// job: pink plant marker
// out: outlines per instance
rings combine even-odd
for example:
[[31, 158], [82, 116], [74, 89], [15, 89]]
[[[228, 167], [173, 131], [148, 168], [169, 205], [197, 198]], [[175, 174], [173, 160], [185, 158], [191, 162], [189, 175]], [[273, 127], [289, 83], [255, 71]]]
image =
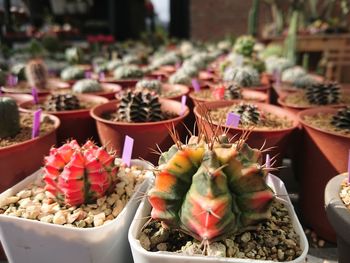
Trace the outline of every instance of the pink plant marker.
[[105, 78], [105, 73], [104, 72], [100, 72], [99, 75], [99, 80], [104, 80]]
[[91, 79], [92, 75], [91, 71], [86, 71], [85, 74], [85, 78], [90, 79]]
[[32, 93], [33, 99], [35, 104], [39, 104], [39, 101], [37, 89], [34, 87], [32, 89]]
[[226, 123], [227, 126], [231, 126], [235, 128], [237, 128], [239, 124], [240, 120], [240, 115], [230, 112], [229, 112], [227, 116]]
[[270, 155], [268, 154], [266, 154], [266, 163], [265, 161], [266, 168], [270, 168], [271, 164], [270, 163]]
[[161, 82], [162, 81], [162, 77], [163, 76], [159, 75], [157, 76], [157, 80]]
[[199, 92], [200, 90], [200, 85], [197, 79], [192, 79], [192, 85], [193, 87], [195, 92]]
[[181, 67], [181, 63], [177, 62], [175, 65], [175, 68], [178, 69]]
[[130, 167], [132, 153], [133, 149], [134, 139], [128, 136], [125, 136], [125, 138], [123, 150], [122, 159], [125, 164], [129, 167]]
[[183, 116], [185, 112], [186, 106], [187, 96], [185, 95], [184, 94], [181, 98], [181, 109], [180, 116]]
[[42, 110], [40, 109], [36, 111], [35, 110], [34, 115], [32, 131], [32, 138], [35, 138], [39, 136], [40, 126], [41, 114]]

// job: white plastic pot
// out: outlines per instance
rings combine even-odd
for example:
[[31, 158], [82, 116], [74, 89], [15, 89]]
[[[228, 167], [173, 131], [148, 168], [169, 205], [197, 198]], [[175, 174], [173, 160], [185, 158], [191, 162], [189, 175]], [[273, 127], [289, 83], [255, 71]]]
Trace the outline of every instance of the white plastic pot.
[[[220, 263], [224, 262], [229, 263], [235, 263], [239, 262], [244, 263], [256, 263], [260, 262], [271, 263], [274, 261], [266, 260], [240, 259], [234, 258], [211, 257], [198, 255], [188, 256], [170, 252], [149, 252], [142, 247], [138, 239], [141, 229], [147, 220], [145, 218], [149, 217], [151, 208], [147, 198], [145, 197], [137, 211], [134, 219], [130, 227], [128, 236], [134, 260], [134, 263], [201, 263], [203, 262]], [[302, 253], [299, 257], [292, 261], [288, 261], [287, 263], [292, 263], [305, 262], [305, 260], [309, 247], [306, 237], [294, 210], [283, 182], [276, 176], [269, 174], [268, 176], [267, 183], [281, 199], [288, 203], [287, 207], [293, 223], [295, 231], [300, 237]]]
[[[47, 262], [54, 263], [70, 262], [79, 263], [106, 263], [119, 262], [123, 263], [132, 262], [132, 257], [127, 238], [128, 229], [136, 210], [142, 196], [149, 186], [153, 178], [151, 171], [144, 182], [137, 188], [127, 204], [118, 217], [108, 224], [92, 228], [73, 228], [32, 220], [4, 215], [0, 215], [0, 238], [8, 259], [10, 263], [34, 262], [41, 263]], [[17, 193], [38, 177], [42, 175], [42, 172], [38, 171], [0, 195], [0, 200], [6, 197]], [[147, 168], [148, 168], [148, 163], [135, 160], [130, 163]]]

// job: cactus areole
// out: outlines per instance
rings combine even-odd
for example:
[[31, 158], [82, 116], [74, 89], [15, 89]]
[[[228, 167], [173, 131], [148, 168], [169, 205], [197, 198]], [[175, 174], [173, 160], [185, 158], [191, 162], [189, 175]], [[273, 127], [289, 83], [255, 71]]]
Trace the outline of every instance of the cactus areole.
[[98, 147], [89, 140], [84, 145], [80, 147], [77, 141], [73, 140], [58, 148], [51, 148], [49, 156], [45, 157], [44, 177], [45, 189], [54, 195], [59, 202], [72, 206], [89, 203], [105, 195], [108, 191], [112, 189], [116, 182], [117, 178], [118, 167], [114, 165], [115, 156], [109, 153], [102, 147]]
[[234, 143], [229, 143], [227, 136], [223, 135], [208, 141], [193, 136], [186, 145], [178, 143], [161, 155], [154, 186], [149, 192], [148, 197], [152, 206], [151, 217], [156, 220], [160, 220], [166, 226], [179, 229], [200, 241], [211, 242], [229, 234], [237, 233], [255, 225], [260, 221], [268, 219], [271, 215], [270, 207], [274, 197], [274, 193], [265, 182], [266, 168], [259, 163], [262, 158], [262, 151], [251, 148], [241, 139]]

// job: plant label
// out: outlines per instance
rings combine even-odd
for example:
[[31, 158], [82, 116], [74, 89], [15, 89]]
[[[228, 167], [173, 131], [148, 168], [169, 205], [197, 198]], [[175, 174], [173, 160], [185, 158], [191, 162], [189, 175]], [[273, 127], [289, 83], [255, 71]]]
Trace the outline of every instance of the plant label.
[[240, 115], [230, 112], [229, 112], [227, 116], [226, 123], [227, 126], [231, 126], [235, 128], [237, 128], [239, 124], [240, 120]]
[[131, 160], [132, 154], [133, 149], [134, 139], [128, 136], [125, 136], [125, 138], [123, 150], [122, 159], [125, 164], [129, 167], [130, 167]]

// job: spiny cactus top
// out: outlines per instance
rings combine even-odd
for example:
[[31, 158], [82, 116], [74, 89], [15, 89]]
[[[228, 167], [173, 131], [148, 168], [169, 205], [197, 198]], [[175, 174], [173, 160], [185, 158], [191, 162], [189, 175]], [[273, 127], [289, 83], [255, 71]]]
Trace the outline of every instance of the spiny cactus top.
[[114, 72], [114, 77], [117, 79], [126, 79], [135, 78], [139, 78], [143, 77], [143, 72], [138, 66], [134, 65], [122, 65], [124, 66], [117, 67], [115, 71]]
[[160, 104], [158, 95], [155, 94], [148, 91], [127, 91], [122, 97], [117, 111], [118, 115], [118, 121], [135, 122], [154, 122], [163, 120], [164, 118], [161, 108], [161, 104]]
[[83, 58], [83, 52], [81, 48], [77, 47], [70, 47], [72, 48], [67, 48], [65, 51], [65, 56], [67, 61], [72, 64], [77, 64], [82, 62]]
[[243, 67], [233, 67], [226, 69], [224, 73], [223, 80], [229, 82], [234, 82], [241, 87], [247, 87], [256, 86], [260, 85], [260, 77], [258, 71], [251, 67], [245, 66]]
[[260, 164], [263, 153], [259, 150], [250, 148], [242, 139], [230, 144], [227, 136], [223, 135], [208, 141], [193, 136], [186, 145], [178, 143], [170, 148], [168, 152], [163, 153], [160, 159], [159, 166], [156, 170], [156, 177], [154, 187], [149, 191], [148, 196], [149, 201], [152, 206], [151, 217], [156, 220], [160, 220], [165, 225], [179, 229], [201, 241], [212, 241], [225, 235], [235, 233], [255, 224], [262, 220], [268, 219], [271, 215], [270, 208], [274, 195], [273, 191], [265, 183], [266, 170]]
[[260, 119], [260, 112], [256, 105], [245, 103], [242, 102], [234, 107], [233, 107], [231, 111], [235, 113], [240, 115], [240, 122], [244, 125], [253, 125], [258, 123]]
[[239, 86], [234, 83], [232, 83], [226, 86], [224, 94], [224, 99], [229, 100], [237, 99], [241, 99], [242, 98], [242, 94], [241, 89]]
[[234, 52], [235, 52], [244, 56], [249, 57], [252, 55], [254, 48], [255, 42], [256, 42], [254, 38], [251, 36], [240, 36], [236, 41], [234, 45]]
[[284, 82], [294, 83], [294, 82], [307, 74], [305, 70], [301, 67], [297, 66], [284, 70], [286, 71], [283, 71], [281, 80]]
[[102, 91], [102, 88], [99, 82], [95, 80], [91, 79], [81, 79], [83, 80], [79, 80], [73, 85], [72, 89], [74, 93], [90, 93]]
[[315, 84], [310, 87], [309, 86], [306, 90], [306, 97], [310, 104], [322, 105], [335, 104], [339, 102], [340, 98], [340, 89], [338, 84], [333, 82], [324, 82], [326, 83], [321, 83]]
[[44, 104], [44, 107], [46, 111], [61, 111], [74, 110], [81, 109], [81, 106], [79, 100], [75, 95], [71, 94], [55, 94], [48, 96]]
[[63, 80], [75, 80], [82, 79], [85, 77], [85, 73], [84, 70], [78, 67], [74, 66], [70, 66], [62, 70], [60, 76]]
[[265, 60], [266, 71], [271, 74], [274, 74], [275, 71], [282, 73], [285, 70], [289, 68], [294, 66], [293, 62], [286, 58], [280, 57], [271, 56]]
[[89, 203], [105, 195], [107, 191], [111, 189], [116, 182], [116, 176], [118, 171], [118, 167], [114, 165], [115, 156], [107, 152], [104, 148], [98, 147], [90, 141], [87, 141], [81, 148], [75, 139], [58, 148], [51, 148], [49, 156], [45, 157], [45, 165], [44, 169], [45, 173], [43, 179], [46, 184], [45, 189], [53, 194], [59, 202], [72, 206]]
[[0, 138], [12, 137], [18, 134], [20, 130], [20, 119], [18, 107], [15, 100], [9, 97], [1, 96], [0, 97]]
[[339, 110], [336, 115], [334, 115], [332, 119], [331, 124], [337, 127], [337, 128], [350, 130], [350, 106], [345, 107], [347, 108], [341, 109]]
[[152, 92], [152, 91], [156, 93], [157, 94], [161, 94], [162, 90], [162, 83], [158, 80], [144, 79], [139, 81], [138, 81], [136, 85], [136, 90], [141, 91], [145, 89], [146, 89]]
[[179, 71], [173, 74], [169, 77], [169, 83], [172, 84], [178, 84], [187, 85], [191, 85], [191, 77], [186, 74], [186, 73], [182, 71]]
[[36, 59], [28, 62], [26, 66], [25, 71], [26, 77], [30, 87], [34, 87], [40, 89], [45, 89], [47, 85], [48, 78], [48, 74], [47, 69], [43, 61], [41, 60]]
[[319, 83], [319, 81], [312, 76], [308, 74], [305, 75], [297, 79], [293, 82], [293, 86], [297, 88], [305, 89], [315, 84]]

